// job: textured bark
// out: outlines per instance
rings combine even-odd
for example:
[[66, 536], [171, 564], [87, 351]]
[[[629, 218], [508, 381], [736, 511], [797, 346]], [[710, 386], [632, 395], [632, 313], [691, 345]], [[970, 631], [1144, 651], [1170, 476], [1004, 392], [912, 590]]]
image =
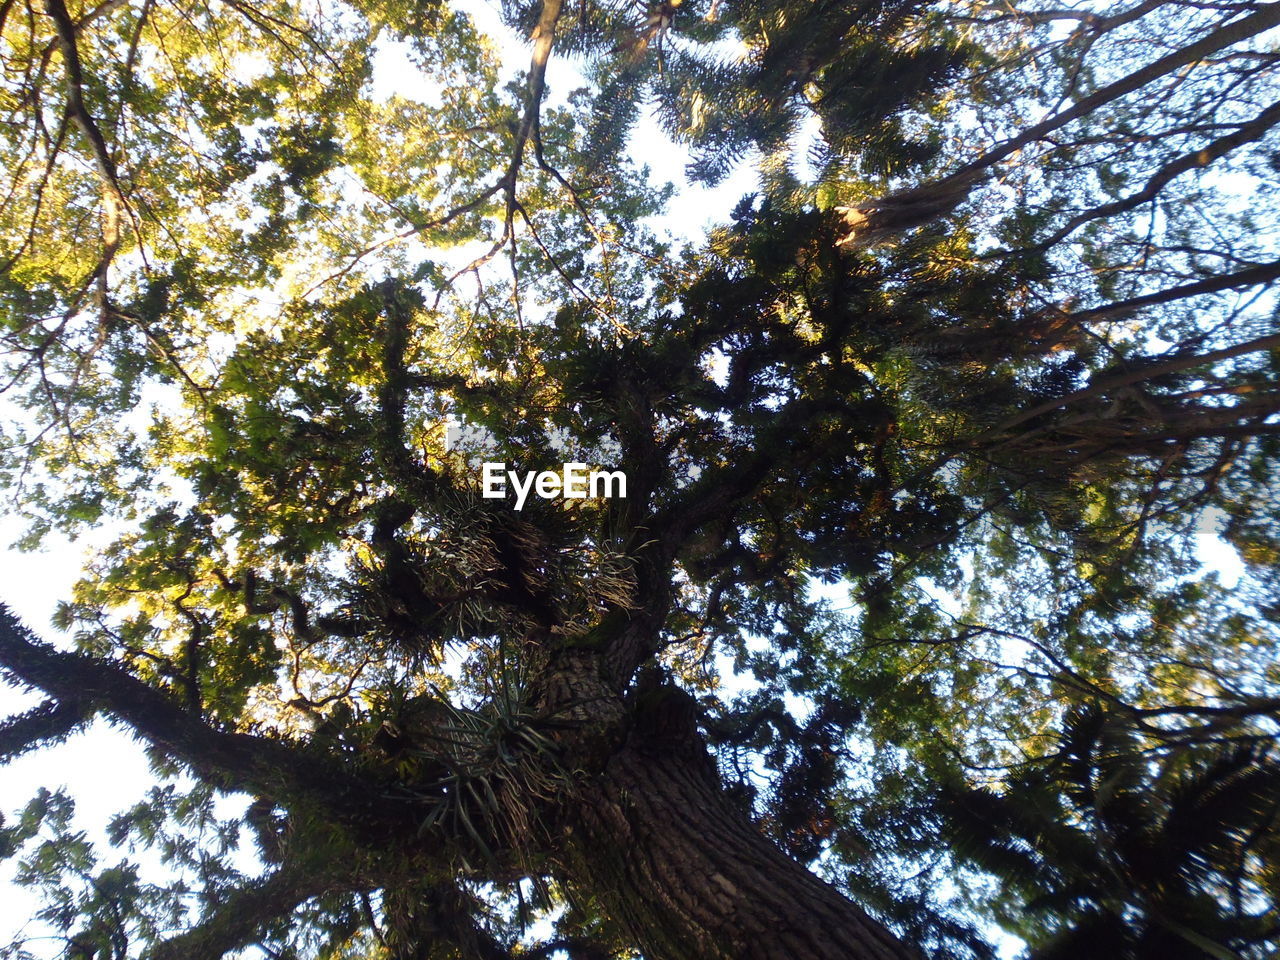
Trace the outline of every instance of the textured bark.
[[[571, 881], [602, 900], [610, 916], [627, 930], [649, 960], [916, 960], [921, 956], [833, 888], [792, 859], [754, 828], [749, 819], [724, 796], [718, 773], [696, 736], [667, 736], [676, 730], [654, 729], [651, 710], [648, 720], [642, 715], [626, 744], [613, 756], [584, 798], [566, 837], [564, 867]], [[674, 729], [688, 723], [666, 704], [656, 713]]]

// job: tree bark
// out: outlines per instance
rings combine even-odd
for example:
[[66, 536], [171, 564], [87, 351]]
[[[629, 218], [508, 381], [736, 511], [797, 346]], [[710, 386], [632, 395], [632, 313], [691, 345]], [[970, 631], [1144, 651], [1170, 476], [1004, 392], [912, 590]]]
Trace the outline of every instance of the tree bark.
[[718, 772], [689, 721], [670, 708], [670, 695], [656, 712], [683, 731], [655, 731], [651, 716], [639, 715], [628, 739], [581, 798], [575, 817], [565, 828], [563, 867], [571, 884], [602, 899], [605, 911], [631, 935], [647, 960], [919, 960], [921, 955], [762, 835], [724, 793]]

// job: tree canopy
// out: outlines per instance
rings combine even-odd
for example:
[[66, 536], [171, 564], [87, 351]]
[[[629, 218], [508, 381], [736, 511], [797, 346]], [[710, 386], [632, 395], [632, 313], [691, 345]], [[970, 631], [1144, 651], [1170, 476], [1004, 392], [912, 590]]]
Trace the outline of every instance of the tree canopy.
[[[0, 826], [0, 852], [44, 898], [45, 941], [14, 941], [0, 955], [122, 960], [191, 957], [648, 960], [994, 958], [1001, 928], [1037, 959], [1260, 960], [1280, 949], [1280, 574], [1280, 332], [1277, 328], [1280, 2], [1186, 0], [1054, 4], [1045, 0], [502, 1], [501, 16], [530, 59], [514, 76], [468, 4], [434, 0], [42, 0], [0, 0], [0, 297], [6, 410], [0, 471], [32, 549], [51, 537], [110, 533], [54, 619], [61, 641], [0, 611], [0, 671], [44, 702], [0, 724], [0, 760], [58, 743], [103, 715], [147, 744], [160, 783], [112, 822], [110, 849], [74, 830], [72, 798], [46, 788]], [[713, 184], [750, 167], [758, 185], [702, 237], [675, 238], [656, 226], [683, 199], [643, 167], [653, 125], [689, 154], [688, 184]], [[524, 473], [575, 465], [625, 476], [625, 495], [486, 497], [482, 462]], [[1216, 534], [1241, 562], [1238, 578], [1204, 567], [1195, 549]], [[389, 61], [408, 61], [388, 93]]]

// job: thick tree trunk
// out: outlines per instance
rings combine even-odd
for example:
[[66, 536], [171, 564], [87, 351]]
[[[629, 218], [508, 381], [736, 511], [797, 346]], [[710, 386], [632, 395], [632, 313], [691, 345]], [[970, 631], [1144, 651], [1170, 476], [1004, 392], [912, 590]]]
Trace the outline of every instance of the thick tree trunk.
[[654, 736], [652, 730], [635, 729], [584, 797], [566, 837], [564, 861], [570, 881], [604, 900], [608, 913], [632, 935], [648, 960], [920, 960], [921, 955], [765, 838], [725, 796], [717, 772], [698, 736]]

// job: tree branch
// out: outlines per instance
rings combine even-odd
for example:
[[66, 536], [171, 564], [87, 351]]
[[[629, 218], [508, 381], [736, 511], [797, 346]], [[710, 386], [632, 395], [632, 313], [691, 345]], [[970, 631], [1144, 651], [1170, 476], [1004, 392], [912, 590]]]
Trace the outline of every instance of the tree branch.
[[1141, 296], [1093, 308], [1066, 314], [1064, 319], [1078, 324], [1126, 317], [1144, 308], [1230, 289], [1236, 289], [1260, 285], [1280, 279], [1280, 261], [1273, 261], [1233, 273], [1220, 275]]
[[1054, 115], [1002, 143], [944, 178], [852, 208], [838, 208], [852, 229], [838, 244], [861, 246], [879, 242], [947, 215], [966, 199], [973, 188], [986, 179], [987, 173], [994, 166], [1018, 151], [1106, 104], [1135, 91], [1175, 71], [1195, 64], [1213, 53], [1254, 36], [1280, 24], [1280, 1], [1260, 5], [1252, 14], [1213, 31], [1196, 42], [1173, 52], [1082, 98], [1069, 108]]
[[509, 214], [513, 212], [515, 182], [522, 163], [524, 148], [538, 123], [541, 100], [545, 90], [545, 74], [554, 42], [555, 30], [562, 8], [562, 0], [543, 0], [538, 22], [531, 35], [534, 45], [528, 83], [528, 94], [524, 116], [516, 133], [512, 159], [505, 178], [509, 209]]
[[1150, 177], [1140, 191], [1112, 202], [1079, 213], [1047, 239], [1035, 245], [1034, 250], [1046, 250], [1064, 239], [1085, 223], [1127, 211], [1153, 200], [1166, 185], [1184, 173], [1205, 167], [1240, 146], [1258, 140], [1280, 121], [1280, 103], [1277, 103], [1231, 133], [1215, 140], [1201, 148], [1182, 155], [1166, 164]]
[[105, 311], [107, 296], [107, 270], [119, 247], [121, 213], [133, 216], [119, 184], [118, 173], [101, 131], [84, 102], [84, 76], [76, 42], [77, 25], [71, 19], [63, 0], [46, 0], [46, 12], [54, 22], [65, 63], [67, 111], [88, 141], [102, 187], [103, 214], [102, 231], [104, 250], [90, 277], [90, 281], [96, 278], [99, 285], [99, 307]]
[[411, 799], [392, 796], [382, 785], [354, 775], [336, 763], [302, 746], [213, 728], [183, 708], [163, 692], [144, 683], [115, 664], [81, 654], [61, 652], [37, 639], [0, 603], [0, 668], [23, 684], [41, 689], [61, 703], [90, 705], [123, 721], [140, 737], [191, 768], [196, 774], [221, 788], [312, 803], [369, 842], [387, 842], [386, 832], [394, 833], [417, 821], [410, 809]]
[[146, 956], [146, 960], [221, 960], [229, 953], [252, 943], [268, 923], [290, 913], [301, 903], [313, 896], [347, 887], [312, 867], [304, 871], [292, 865], [285, 865], [273, 873], [221, 895], [219, 901], [196, 926], [153, 947]]
[[49, 700], [22, 714], [13, 716], [0, 723], [0, 762], [7, 762], [31, 750], [54, 744], [63, 740], [86, 724], [92, 718], [92, 711], [75, 701], [58, 702], [54, 700]]

